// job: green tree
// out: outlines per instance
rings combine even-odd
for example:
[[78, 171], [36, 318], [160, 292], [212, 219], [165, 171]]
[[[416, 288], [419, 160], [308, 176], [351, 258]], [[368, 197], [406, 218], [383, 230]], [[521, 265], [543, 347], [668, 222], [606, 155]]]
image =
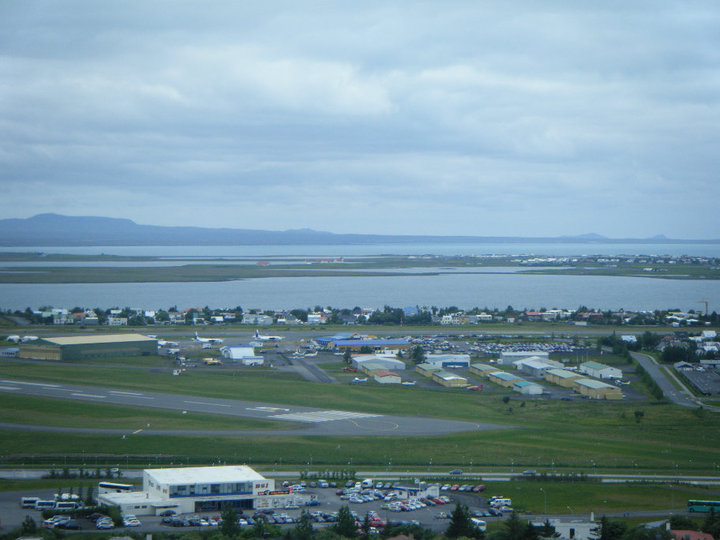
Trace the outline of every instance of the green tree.
[[313, 537], [314, 531], [312, 523], [312, 518], [309, 512], [304, 509], [301, 514], [295, 527], [294, 533], [294, 537], [298, 540], [309, 540]]
[[451, 515], [451, 519], [445, 534], [446, 537], [451, 538], [468, 537], [466, 538], [480, 538], [482, 534], [472, 521], [472, 518], [467, 506], [463, 504], [457, 504]]
[[357, 529], [355, 524], [355, 520], [350, 511], [349, 507], [345, 505], [338, 510], [337, 521], [332, 529], [339, 535], [348, 538], [354, 538], [357, 534]]
[[93, 486], [89, 486], [86, 493], [84, 501], [86, 506], [91, 506], [95, 503], [93, 491]]
[[658, 528], [650, 529], [641, 525], [630, 528], [626, 531], [621, 540], [670, 540], [672, 536], [669, 531], [663, 528]]
[[228, 538], [233, 538], [238, 536], [240, 532], [240, 528], [238, 522], [238, 516], [236, 510], [229, 502], [223, 505], [221, 514], [222, 522], [221, 527], [221, 531], [224, 536]]
[[697, 530], [697, 526], [695, 522], [687, 516], [681, 515], [674, 515], [670, 517], [669, 521], [671, 529], [682, 530]]
[[605, 516], [603, 516], [600, 521], [599, 530], [599, 540], [620, 540], [626, 532], [628, 526], [624, 523], [619, 521], [611, 521]]
[[715, 512], [712, 509], [704, 521], [702, 527], [702, 531], [711, 534], [716, 540], [720, 539], [720, 514]]
[[[526, 525], [514, 511], [507, 520], [503, 523], [506, 540], [524, 540], [528, 531]], [[537, 533], [534, 534], [537, 538]]]
[[424, 350], [419, 346], [415, 346], [411, 352], [410, 357], [414, 364], [418, 365], [422, 363], [426, 360], [426, 356]]
[[28, 535], [36, 533], [38, 529], [37, 525], [34, 519], [27, 514], [21, 525], [21, 530], [23, 535]]

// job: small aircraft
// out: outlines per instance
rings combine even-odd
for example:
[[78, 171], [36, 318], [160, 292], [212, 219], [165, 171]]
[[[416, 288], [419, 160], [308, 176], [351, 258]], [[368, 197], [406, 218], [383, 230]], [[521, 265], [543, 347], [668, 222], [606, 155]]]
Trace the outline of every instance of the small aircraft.
[[217, 338], [202, 338], [198, 336], [197, 332], [195, 332], [194, 338], [193, 340], [200, 343], [215, 344], [221, 344], [223, 343], [223, 339]]
[[179, 343], [175, 342], [162, 340], [158, 340], [157, 343], [158, 347], [169, 347], [167, 348], [173, 347], [177, 348]]
[[258, 330], [256, 328], [255, 333], [255, 339], [256, 339], [260, 341], [282, 341], [284, 338], [280, 336], [266, 336], [260, 335]]
[[7, 340], [16, 343], [20, 343], [20, 342], [24, 343], [37, 340], [40, 339], [36, 336], [27, 336], [11, 335], [7, 337]]

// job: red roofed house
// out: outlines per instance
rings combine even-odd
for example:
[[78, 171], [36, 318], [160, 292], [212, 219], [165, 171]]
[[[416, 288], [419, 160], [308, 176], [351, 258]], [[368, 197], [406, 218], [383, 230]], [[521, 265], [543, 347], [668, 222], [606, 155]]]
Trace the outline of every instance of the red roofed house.
[[711, 534], [699, 531], [689, 530], [671, 530], [670, 532], [676, 540], [714, 540]]

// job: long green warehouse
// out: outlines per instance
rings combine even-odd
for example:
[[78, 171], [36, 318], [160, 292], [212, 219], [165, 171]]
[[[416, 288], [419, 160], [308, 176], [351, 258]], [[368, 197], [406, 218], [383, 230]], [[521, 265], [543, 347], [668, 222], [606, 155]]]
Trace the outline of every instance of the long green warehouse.
[[157, 354], [157, 340], [140, 334], [109, 334], [103, 335], [60, 337], [53, 337], [43, 338], [35, 342], [20, 345], [19, 358], [31, 359], [69, 361], [90, 358], [120, 356], [141, 356]]

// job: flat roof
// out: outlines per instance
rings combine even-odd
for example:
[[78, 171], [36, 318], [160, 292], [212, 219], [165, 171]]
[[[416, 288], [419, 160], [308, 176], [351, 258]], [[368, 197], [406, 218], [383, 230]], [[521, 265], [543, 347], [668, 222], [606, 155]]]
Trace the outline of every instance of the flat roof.
[[545, 372], [547, 373], [560, 378], [567, 379], [574, 377], [582, 377], [577, 373], [562, 369], [550, 369]]
[[158, 340], [136, 333], [128, 334], [110, 334], [82, 336], [50, 337], [42, 338], [43, 341], [57, 345], [73, 345], [113, 343], [122, 343], [142, 341], [149, 342], [155, 342]]
[[433, 376], [440, 378], [444, 380], [461, 380], [465, 381], [468, 379], [465, 379], [465, 378], [450, 372], [444, 371], [437, 371], [433, 373]]
[[490, 373], [490, 376], [507, 381], [516, 380], [520, 378], [516, 376], [506, 372], [498, 371], [500, 372], [496, 372]]
[[494, 366], [482, 363], [472, 363], [470, 367], [481, 370], [490, 370], [501, 371], [501, 370]]
[[404, 362], [393, 357], [385, 357], [372, 355], [371, 357], [365, 358], [354, 357], [351, 359], [359, 365], [364, 366], [372, 364], [383, 365], [387, 365], [389, 364], [397, 366], [405, 366]]
[[515, 387], [516, 386], [520, 387], [535, 386], [541, 387], [540, 385], [529, 381], [523, 380], [518, 380], [513, 383]]
[[575, 381], [575, 384], [581, 385], [589, 388], [596, 389], [614, 389], [618, 387], [599, 381], [592, 379], [582, 378]]
[[434, 364], [426, 363], [423, 363], [416, 365], [416, 368], [425, 371], [434, 370], [432, 371], [437, 371], [440, 369]]
[[375, 373], [376, 378], [377, 377], [399, 377], [401, 376], [396, 373], [391, 371], [385, 370], [380, 370]]
[[583, 367], [595, 370], [601, 370], [609, 368], [611, 368], [612, 367], [605, 364], [604, 364], [592, 361], [588, 361], [581, 364], [581, 367]]
[[525, 366], [537, 369], [550, 368], [557, 368], [556, 363], [551, 363], [548, 359], [543, 359], [540, 357], [534, 356], [532, 357], [526, 358], [512, 362], [517, 366]]
[[222, 483], [255, 481], [266, 480], [264, 477], [248, 466], [239, 466], [197, 467], [178, 468], [146, 469], [144, 472], [154, 478], [158, 483], [165, 484], [186, 484], [209, 483]]

